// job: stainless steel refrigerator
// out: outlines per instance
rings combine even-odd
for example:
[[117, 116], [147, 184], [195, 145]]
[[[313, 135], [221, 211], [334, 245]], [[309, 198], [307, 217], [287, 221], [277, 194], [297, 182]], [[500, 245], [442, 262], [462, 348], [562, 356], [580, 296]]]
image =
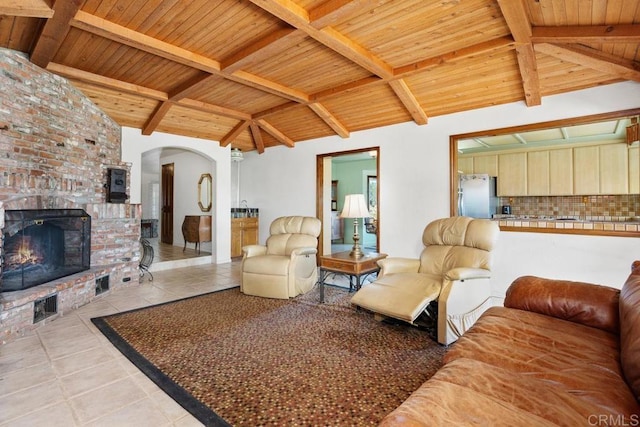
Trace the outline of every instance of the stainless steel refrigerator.
[[492, 215], [497, 213], [498, 199], [496, 196], [496, 177], [492, 177], [487, 174], [459, 174], [458, 197], [458, 214], [462, 216], [467, 216], [475, 218], [492, 218]]

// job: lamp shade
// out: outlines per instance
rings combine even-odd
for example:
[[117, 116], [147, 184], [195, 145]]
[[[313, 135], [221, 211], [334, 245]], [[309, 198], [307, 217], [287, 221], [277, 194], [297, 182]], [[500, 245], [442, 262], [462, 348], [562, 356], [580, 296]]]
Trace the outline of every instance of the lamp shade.
[[371, 215], [368, 210], [366, 202], [363, 194], [350, 194], [345, 196], [344, 205], [340, 217], [345, 218], [363, 218], [370, 217]]

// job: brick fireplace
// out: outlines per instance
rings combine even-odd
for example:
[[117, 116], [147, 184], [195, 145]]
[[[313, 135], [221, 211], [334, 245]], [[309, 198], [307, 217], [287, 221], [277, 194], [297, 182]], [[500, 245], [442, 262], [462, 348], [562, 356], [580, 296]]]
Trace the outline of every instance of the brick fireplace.
[[[90, 253], [89, 268], [26, 289], [0, 293], [0, 343], [11, 341], [33, 329], [99, 297], [106, 289], [110, 291], [139, 283], [138, 263], [140, 256], [140, 206], [126, 203], [107, 203], [105, 184], [109, 167], [129, 170], [129, 165], [120, 161], [120, 127], [68, 81], [30, 63], [26, 54], [6, 49], [0, 49], [0, 91], [4, 94], [0, 100], [0, 239], [0, 260], [5, 258], [4, 242], [6, 238], [5, 212], [24, 210], [42, 210], [52, 212], [83, 210], [91, 218]], [[0, 263], [0, 274], [6, 267]]]

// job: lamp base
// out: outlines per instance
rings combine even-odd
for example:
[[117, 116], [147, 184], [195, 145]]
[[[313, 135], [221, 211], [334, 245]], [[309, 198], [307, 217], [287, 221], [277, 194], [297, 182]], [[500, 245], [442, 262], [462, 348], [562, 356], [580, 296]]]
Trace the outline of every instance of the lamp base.
[[357, 259], [360, 258], [365, 255], [364, 254], [361, 248], [359, 243], [360, 237], [358, 230], [358, 220], [356, 217], [354, 220], [354, 233], [353, 238], [354, 244], [350, 253], [349, 256]]
[[354, 245], [350, 253], [349, 252], [350, 257], [358, 259], [364, 256], [364, 253], [359, 245], [358, 246]]

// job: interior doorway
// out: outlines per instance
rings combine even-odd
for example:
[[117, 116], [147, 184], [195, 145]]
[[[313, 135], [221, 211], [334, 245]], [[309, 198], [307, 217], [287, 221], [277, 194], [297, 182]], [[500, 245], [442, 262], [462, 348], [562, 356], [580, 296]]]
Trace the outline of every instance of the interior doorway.
[[352, 219], [340, 218], [345, 195], [350, 194], [363, 194], [367, 201], [371, 217], [358, 220], [358, 226], [361, 246], [367, 251], [379, 252], [380, 244], [380, 233], [379, 226], [380, 222], [379, 163], [379, 146], [342, 152], [322, 154], [317, 156], [317, 177], [316, 214], [323, 224], [319, 238], [319, 254], [327, 254], [351, 249], [353, 242], [354, 224]]
[[173, 245], [173, 211], [174, 189], [174, 163], [162, 164], [161, 183], [162, 204], [161, 211], [161, 242], [167, 244]]

